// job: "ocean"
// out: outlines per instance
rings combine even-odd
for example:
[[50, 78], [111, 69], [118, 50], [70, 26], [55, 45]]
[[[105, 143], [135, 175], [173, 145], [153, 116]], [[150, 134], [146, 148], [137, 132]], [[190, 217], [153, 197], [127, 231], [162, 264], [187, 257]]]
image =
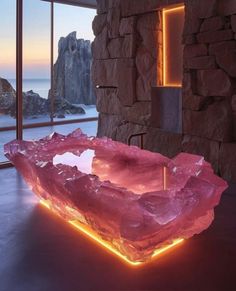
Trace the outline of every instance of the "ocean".
[[[28, 92], [26, 91], [32, 90], [36, 93], [37, 93], [42, 97], [46, 99], [48, 98], [48, 92], [50, 88], [50, 79], [24, 79], [23, 82], [23, 92]], [[65, 119], [70, 120], [77, 118], [85, 118], [98, 117], [98, 113], [96, 109], [96, 105], [90, 105], [78, 104], [85, 110], [86, 114], [66, 114]], [[15, 119], [8, 115], [6, 115], [0, 114], [0, 127], [15, 125]], [[34, 123], [48, 121], [49, 116], [37, 116], [39, 117], [33, 119], [30, 117], [24, 118], [24, 122], [27, 123]], [[14, 79], [8, 79], [9, 83], [10, 82], [14, 89], [16, 88], [16, 80]], [[55, 121], [60, 120], [62, 119], [60, 119], [54, 118]]]
[[[32, 90], [36, 93], [37, 93], [42, 97], [46, 99], [48, 98], [48, 92], [50, 88], [50, 79], [23, 79], [23, 92], [28, 92], [26, 91]], [[9, 83], [10, 82], [14, 89], [16, 89], [16, 80], [14, 79], [8, 79]]]
[[[23, 91], [25, 92], [31, 90], [38, 94], [42, 97], [46, 99], [48, 98], [48, 91], [50, 87], [50, 79], [23, 79]], [[38, 129], [30, 129], [24, 130], [24, 138], [29, 139], [42, 137], [43, 135], [50, 134], [52, 130], [56, 130], [59, 132], [63, 133], [65, 126], [61, 125], [60, 126], [48, 127]], [[85, 114], [65, 114], [65, 120], [70, 120], [84, 118], [98, 117], [98, 113], [96, 109], [96, 105], [87, 105], [81, 104], [80, 106], [85, 110]], [[80, 127], [84, 132], [90, 136], [96, 136], [97, 130], [97, 121], [92, 122], [88, 122], [72, 124], [66, 128], [72, 130]], [[7, 160], [4, 156], [3, 145], [11, 140], [15, 138], [15, 131], [0, 131], [0, 162]], [[16, 126], [16, 119], [10, 116], [11, 115], [0, 114], [0, 128], [10, 126]], [[44, 116], [30, 117], [24, 117], [23, 122], [25, 124], [29, 124], [42, 122], [46, 122], [50, 121], [49, 115], [42, 115]], [[16, 87], [16, 80], [12, 79], [7, 79], [15, 89]], [[58, 118], [54, 118], [54, 121], [61, 121], [62, 119]], [[49, 133], [42, 133], [46, 130]], [[27, 131], [30, 134], [27, 138]]]

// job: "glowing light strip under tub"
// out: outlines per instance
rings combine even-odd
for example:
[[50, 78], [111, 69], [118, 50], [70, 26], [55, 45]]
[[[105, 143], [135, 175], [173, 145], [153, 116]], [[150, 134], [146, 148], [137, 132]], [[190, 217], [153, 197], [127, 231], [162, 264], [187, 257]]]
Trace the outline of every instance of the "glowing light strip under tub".
[[[137, 262], [129, 260], [128, 258], [123, 255], [118, 251], [110, 244], [107, 242], [103, 240], [93, 231], [90, 228], [83, 224], [73, 220], [68, 220], [67, 222], [73, 226], [76, 230], [78, 230], [84, 234], [88, 237], [94, 242], [96, 242], [101, 246], [124, 261], [130, 265], [135, 266], [139, 266], [144, 264], [150, 262], [150, 260], [146, 262]], [[184, 241], [184, 239], [176, 239], [170, 244], [164, 247], [155, 250], [151, 258], [151, 260], [158, 256], [159, 255], [171, 249]], [[50, 206], [48, 202], [44, 200], [39, 200], [40, 204], [51, 211], [58, 216], [62, 218], [62, 217], [55, 212]]]

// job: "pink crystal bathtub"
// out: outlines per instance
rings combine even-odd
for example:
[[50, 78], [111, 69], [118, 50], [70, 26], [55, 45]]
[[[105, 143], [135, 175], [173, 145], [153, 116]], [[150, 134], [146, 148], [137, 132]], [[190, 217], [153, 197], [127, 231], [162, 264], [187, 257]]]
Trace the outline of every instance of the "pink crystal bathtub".
[[148, 261], [159, 251], [201, 232], [209, 227], [214, 217], [214, 207], [219, 203], [222, 192], [227, 188], [227, 183], [214, 174], [210, 164], [204, 161], [203, 157], [182, 153], [171, 159], [165, 157], [159, 154], [139, 149], [138, 147], [130, 146], [104, 138], [87, 137], [79, 129], [66, 136], [55, 133], [38, 141], [23, 141], [15, 140], [5, 145], [5, 155], [11, 161], [43, 203], [66, 220], [78, 227], [105, 246], [131, 263], [137, 264]]

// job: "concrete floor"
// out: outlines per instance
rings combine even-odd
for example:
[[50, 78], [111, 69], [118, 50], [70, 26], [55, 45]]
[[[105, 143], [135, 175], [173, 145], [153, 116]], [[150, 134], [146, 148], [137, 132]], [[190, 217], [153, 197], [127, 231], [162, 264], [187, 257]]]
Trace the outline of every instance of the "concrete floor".
[[217, 208], [214, 222], [208, 230], [186, 241], [174, 250], [158, 259], [150, 265], [139, 269], [130, 268], [86, 239], [67, 224], [63, 222], [38, 204], [36, 198], [13, 167], [9, 169], [0, 170], [0, 291], [50, 291], [125, 290], [144, 290], [167, 291], [179, 290], [183, 291], [200, 290], [214, 291], [218, 290], [227, 291], [236, 291], [236, 185], [232, 185], [223, 196], [220, 204]]

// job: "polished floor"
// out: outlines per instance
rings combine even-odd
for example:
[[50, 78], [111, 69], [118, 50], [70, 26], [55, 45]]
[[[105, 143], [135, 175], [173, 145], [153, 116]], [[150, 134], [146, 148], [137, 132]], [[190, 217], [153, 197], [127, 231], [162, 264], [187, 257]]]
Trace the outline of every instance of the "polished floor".
[[40, 206], [37, 200], [14, 168], [0, 170], [0, 291], [76, 291], [99, 290], [103, 291], [124, 290], [146, 291], [150, 290], [157, 291], [170, 291], [179, 290], [183, 291], [200, 290], [215, 291], [219, 290], [226, 291], [236, 291], [236, 185], [230, 187], [223, 196], [220, 204], [216, 209], [214, 222], [210, 228], [201, 234], [186, 241], [174, 250], [161, 257], [151, 264], [142, 268], [133, 268], [126, 265], [104, 251], [86, 239], [69, 226]]

